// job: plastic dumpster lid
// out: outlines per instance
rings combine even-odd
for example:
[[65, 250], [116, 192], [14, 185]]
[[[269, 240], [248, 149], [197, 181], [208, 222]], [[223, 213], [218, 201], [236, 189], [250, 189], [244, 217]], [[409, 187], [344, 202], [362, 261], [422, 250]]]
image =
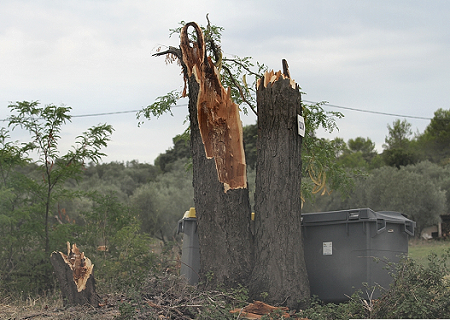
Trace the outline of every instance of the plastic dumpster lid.
[[384, 220], [385, 222], [389, 222], [393, 223], [402, 224], [404, 225], [404, 232], [405, 232], [411, 236], [415, 236], [414, 235], [416, 224], [417, 223], [413, 221], [404, 216], [399, 212], [389, 211], [381, 211], [376, 213], [379, 220]]
[[390, 211], [377, 211], [376, 214], [378, 219], [385, 219], [386, 221], [399, 222], [410, 220], [407, 217], [403, 216], [400, 212]]
[[194, 218], [196, 218], [196, 212], [194, 207], [192, 207], [187, 211], [186, 211], [183, 217], [183, 219]]
[[361, 208], [359, 209], [354, 209], [335, 211], [324, 212], [310, 213], [306, 213], [302, 214], [302, 223], [319, 223], [324, 222], [343, 221], [365, 219], [376, 219], [377, 215], [374, 211], [368, 208]]

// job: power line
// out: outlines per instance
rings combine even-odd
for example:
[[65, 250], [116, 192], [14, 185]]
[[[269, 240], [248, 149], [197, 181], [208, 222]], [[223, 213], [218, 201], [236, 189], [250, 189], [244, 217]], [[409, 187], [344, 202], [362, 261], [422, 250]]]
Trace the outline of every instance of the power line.
[[[327, 103], [323, 105], [334, 108], [349, 110], [352, 111], [368, 113], [375, 114], [398, 117], [415, 119], [426, 120], [432, 120], [432, 118], [426, 117], [399, 114], [383, 112], [379, 111], [367, 110], [336, 105]], [[141, 110], [128, 110], [130, 111], [125, 111], [109, 112], [93, 114], [76, 115], [72, 116], [73, 118], [80, 117], [100, 116], [105, 115], [121, 114], [128, 113], [135, 113]], [[183, 107], [188, 105], [186, 103], [181, 105], [176, 105], [172, 107]], [[316, 104], [317, 102], [306, 100], [302, 101], [309, 103]]]
[[[327, 107], [342, 109], [359, 112], [375, 114], [390, 116], [405, 118], [417, 119], [424, 120], [432, 120], [432, 118], [416, 116], [391, 113], [383, 112], [379, 111], [367, 110], [356, 108], [341, 106], [325, 103], [324, 106], [329, 106]], [[119, 114], [136, 113], [141, 110], [128, 110], [126, 111], [119, 111], [99, 113], [75, 115], [73, 115], [72, 118], [82, 118], [87, 117], [102, 116]], [[317, 102], [307, 100], [303, 100], [303, 102], [315, 104], [319, 102]], [[182, 104], [180, 105], [175, 105], [171, 107], [184, 107], [188, 104]], [[6, 119], [0, 119], [0, 120], [4, 122], [9, 120]]]
[[[425, 120], [432, 120], [432, 118], [424, 117], [417, 116], [405, 115], [390, 113], [383, 112], [370, 110], [366, 110], [348, 107], [334, 105], [332, 104], [327, 103], [323, 105], [330, 107], [354, 111], [367, 113], [384, 115], [391, 116], [406, 118], [418, 119]], [[303, 100], [304, 102], [316, 104], [317, 102], [310, 101], [306, 100]]]
[[123, 111], [109, 112], [101, 113], [91, 114], [73, 115], [72, 118], [90, 117], [95, 116], [102, 116], [107, 115], [122, 114], [131, 113], [135, 113], [141, 110], [129, 110], [127, 111]]
[[[95, 116], [112, 115], [117, 114], [136, 113], [142, 110], [129, 110], [127, 111], [121, 111], [109, 112], [92, 114], [76, 115], [72, 116], [72, 118], [76, 118], [87, 117]], [[175, 105], [171, 107], [183, 107], [189, 105], [187, 104], [182, 104], [180, 105]]]
[[[90, 117], [99, 116], [112, 115], [119, 114], [136, 113], [142, 110], [129, 110], [125, 111], [118, 111], [99, 113], [88, 114], [72, 115], [71, 118], [79, 118]], [[175, 105], [171, 107], [183, 107], [188, 105], [186, 104], [182, 104], [180, 105]], [[8, 119], [0, 119], [0, 121], [4, 122], [8, 121]]]

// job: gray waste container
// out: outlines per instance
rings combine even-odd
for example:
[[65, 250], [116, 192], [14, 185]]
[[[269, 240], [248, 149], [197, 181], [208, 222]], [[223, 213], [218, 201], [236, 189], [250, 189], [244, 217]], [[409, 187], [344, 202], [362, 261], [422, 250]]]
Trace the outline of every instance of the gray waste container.
[[199, 243], [197, 231], [197, 221], [195, 212], [195, 208], [190, 208], [190, 210], [185, 213], [183, 217], [178, 223], [178, 233], [183, 233], [183, 240], [181, 262], [180, 274], [186, 278], [189, 284], [194, 285], [198, 283], [199, 277], [198, 273], [200, 268], [200, 262]]
[[[370, 287], [378, 284], [384, 288], [388, 288], [393, 279], [386, 268], [386, 259], [390, 262], [398, 262], [401, 255], [406, 255], [408, 251], [408, 237], [414, 235], [415, 223], [397, 212], [375, 212], [369, 208], [327, 212], [302, 214], [302, 230], [303, 234], [305, 259], [311, 290], [311, 294], [326, 302], [341, 302], [347, 300], [357, 289], [365, 289], [362, 283], [367, 283]], [[376, 298], [381, 293], [377, 289], [372, 298]]]

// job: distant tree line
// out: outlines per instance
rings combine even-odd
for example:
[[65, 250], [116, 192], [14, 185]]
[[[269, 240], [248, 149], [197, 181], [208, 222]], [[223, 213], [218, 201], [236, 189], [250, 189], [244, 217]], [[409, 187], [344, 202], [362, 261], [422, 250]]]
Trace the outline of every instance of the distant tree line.
[[382, 153], [378, 154], [375, 149], [375, 144], [368, 138], [358, 137], [354, 139], [349, 139], [347, 143], [342, 139], [338, 138], [333, 140], [336, 147], [336, 160], [345, 166], [354, 177], [355, 184], [353, 190], [347, 195], [337, 192], [328, 196], [316, 197], [313, 201], [306, 203], [303, 212], [338, 210], [359, 207], [369, 207], [378, 211], [399, 211], [417, 222], [417, 230], [419, 234], [422, 229], [438, 222], [441, 214], [448, 214], [450, 206], [450, 110], [438, 109], [423, 133], [413, 134], [410, 123], [405, 120], [395, 120], [392, 125], [387, 126], [388, 131]]
[[[100, 286], [112, 283], [139, 281], [139, 276], [158, 266], [157, 258], [149, 249], [171, 243], [177, 239], [176, 230], [177, 222], [193, 204], [192, 174], [189, 143], [184, 134], [174, 137], [172, 147], [159, 155], [154, 164], [141, 163], [137, 161], [102, 163], [98, 161], [103, 155], [100, 150], [107, 142], [112, 131], [111, 127], [104, 125], [88, 129], [79, 139], [78, 148], [64, 155], [57, 153], [59, 136], [70, 110], [52, 106], [41, 107], [36, 103], [24, 103], [11, 104], [11, 126], [29, 125], [29, 129], [41, 128], [30, 132], [30, 141], [14, 142], [9, 138], [9, 128], [2, 128], [0, 135], [0, 290], [7, 293], [20, 291], [34, 293], [52, 289], [54, 285], [49, 262], [49, 251], [57, 250], [64, 251], [66, 241], [75, 242], [100, 267], [95, 271]], [[353, 187], [347, 192], [320, 192], [305, 202], [302, 212], [337, 210], [360, 207], [369, 207], [375, 210], [398, 210], [418, 223], [418, 231], [437, 222], [441, 214], [447, 213], [450, 206], [450, 111], [439, 109], [424, 132], [413, 136], [410, 124], [405, 120], [397, 120], [388, 126], [383, 152], [377, 153], [370, 138], [357, 137], [346, 142], [339, 138], [332, 140], [336, 162], [342, 164], [353, 179]], [[254, 192], [257, 145], [256, 147], [257, 125], [248, 125], [243, 130], [250, 193]], [[37, 111], [49, 121], [31, 125]], [[39, 154], [38, 160], [32, 160], [28, 155], [32, 149]]]

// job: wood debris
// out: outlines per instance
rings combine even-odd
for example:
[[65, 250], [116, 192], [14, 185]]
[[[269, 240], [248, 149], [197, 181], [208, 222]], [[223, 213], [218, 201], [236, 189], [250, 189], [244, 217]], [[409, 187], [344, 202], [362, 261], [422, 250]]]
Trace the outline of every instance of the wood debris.
[[238, 308], [230, 311], [230, 313], [239, 313], [242, 318], [249, 319], [260, 319], [263, 315], [268, 315], [277, 310], [279, 310], [283, 312], [282, 316], [285, 318], [290, 318], [290, 314], [288, 312], [289, 309], [286, 307], [276, 307], [272, 306], [260, 301], [255, 301], [243, 308]]

